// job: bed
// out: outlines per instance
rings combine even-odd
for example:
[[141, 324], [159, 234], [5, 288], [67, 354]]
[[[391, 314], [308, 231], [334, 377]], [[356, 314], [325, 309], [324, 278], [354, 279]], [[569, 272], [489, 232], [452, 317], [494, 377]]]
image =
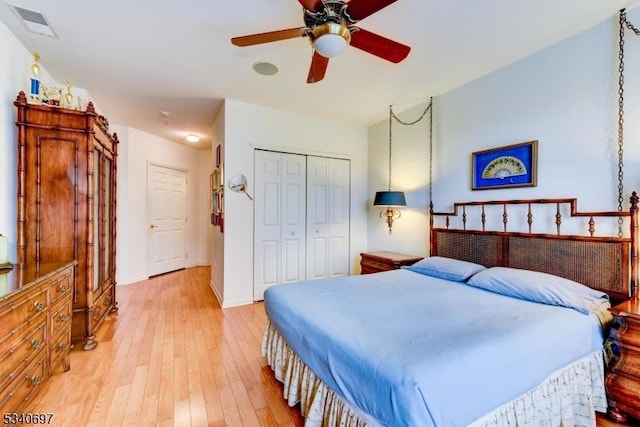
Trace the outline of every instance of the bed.
[[[637, 197], [634, 192], [628, 212], [578, 212], [576, 199], [521, 200], [456, 203], [452, 212], [430, 212], [430, 256], [411, 267], [368, 275], [276, 285], [265, 292], [265, 308], [268, 319], [261, 348], [277, 379], [284, 384], [284, 396], [290, 405], [299, 404], [306, 425], [391, 426], [595, 425], [595, 411], [606, 412], [607, 404], [604, 386], [604, 342], [610, 317], [607, 313], [610, 302], [628, 298], [637, 283]], [[551, 207], [551, 220], [541, 219], [543, 230], [552, 225], [554, 232], [536, 232], [537, 220]], [[600, 220], [614, 224], [600, 228], [613, 235], [601, 236], [596, 230]], [[581, 235], [571, 227], [587, 229]], [[572, 232], [562, 233], [563, 226]]]

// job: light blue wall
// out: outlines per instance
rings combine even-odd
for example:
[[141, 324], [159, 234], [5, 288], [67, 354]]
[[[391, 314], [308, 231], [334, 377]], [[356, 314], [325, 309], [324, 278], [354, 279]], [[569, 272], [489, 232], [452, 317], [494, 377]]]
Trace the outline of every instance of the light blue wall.
[[[617, 210], [617, 190], [618, 20], [617, 15], [600, 25], [440, 96], [434, 100], [434, 203], [437, 210], [450, 210], [455, 201], [536, 198], [577, 197], [580, 210]], [[471, 153], [476, 151], [538, 139], [538, 183], [537, 187], [476, 191], [471, 190]], [[640, 190], [640, 38], [627, 30], [625, 48], [625, 106], [624, 197], [626, 203], [633, 190]], [[394, 130], [394, 149], [423, 158], [427, 146], [424, 126], [415, 125], [400, 141]], [[375, 224], [377, 213], [371, 207], [369, 217], [369, 249], [406, 251], [406, 241], [382, 234]], [[370, 128], [370, 153], [386, 157], [386, 136], [388, 126], [386, 122]], [[373, 166], [377, 159], [369, 157], [370, 194], [384, 182]], [[413, 173], [419, 183], [427, 181], [427, 161], [403, 174]], [[420, 247], [428, 248], [428, 238], [424, 232], [420, 245], [413, 240], [413, 253], [419, 253]], [[629, 20], [640, 26], [640, 8], [627, 12]], [[405, 120], [417, 117], [423, 107], [417, 107], [403, 114]], [[400, 219], [397, 225], [399, 236], [404, 227], [415, 226]], [[419, 201], [413, 209], [423, 209], [425, 219], [427, 202]], [[394, 163], [394, 171], [405, 167]], [[405, 181], [404, 188], [412, 188]]]

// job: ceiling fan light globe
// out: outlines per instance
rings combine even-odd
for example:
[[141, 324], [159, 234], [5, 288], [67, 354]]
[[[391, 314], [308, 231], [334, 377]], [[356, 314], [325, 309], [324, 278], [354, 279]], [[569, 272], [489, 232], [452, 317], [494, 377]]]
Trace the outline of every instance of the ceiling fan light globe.
[[328, 58], [336, 56], [344, 50], [350, 42], [350, 31], [344, 24], [330, 23], [326, 23], [315, 28], [312, 33], [312, 44], [317, 53]]

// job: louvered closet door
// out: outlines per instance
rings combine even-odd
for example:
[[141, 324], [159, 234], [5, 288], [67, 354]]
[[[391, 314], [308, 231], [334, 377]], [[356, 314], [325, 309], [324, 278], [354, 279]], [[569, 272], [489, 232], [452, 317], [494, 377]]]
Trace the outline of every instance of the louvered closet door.
[[254, 250], [254, 300], [262, 300], [265, 289], [275, 284], [303, 280], [305, 276], [305, 242], [306, 158], [301, 155], [255, 150], [255, 182], [254, 219], [255, 227]]
[[309, 156], [307, 160], [307, 248], [306, 279], [312, 279], [345, 276], [349, 274], [350, 184], [350, 164], [349, 160]]

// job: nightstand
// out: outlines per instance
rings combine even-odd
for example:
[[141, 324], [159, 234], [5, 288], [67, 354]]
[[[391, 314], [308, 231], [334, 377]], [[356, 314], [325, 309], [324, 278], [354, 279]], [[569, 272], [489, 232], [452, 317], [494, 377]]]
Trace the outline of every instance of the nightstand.
[[397, 269], [403, 266], [410, 265], [422, 259], [422, 257], [392, 252], [382, 251], [374, 252], [361, 253], [361, 274], [366, 274]]
[[609, 414], [612, 419], [619, 422], [626, 422], [627, 414], [640, 419], [640, 300], [632, 299], [609, 309], [615, 317], [614, 324], [615, 330], [611, 333], [614, 337], [614, 348], [618, 349], [613, 363], [606, 376], [606, 387], [609, 403]]

